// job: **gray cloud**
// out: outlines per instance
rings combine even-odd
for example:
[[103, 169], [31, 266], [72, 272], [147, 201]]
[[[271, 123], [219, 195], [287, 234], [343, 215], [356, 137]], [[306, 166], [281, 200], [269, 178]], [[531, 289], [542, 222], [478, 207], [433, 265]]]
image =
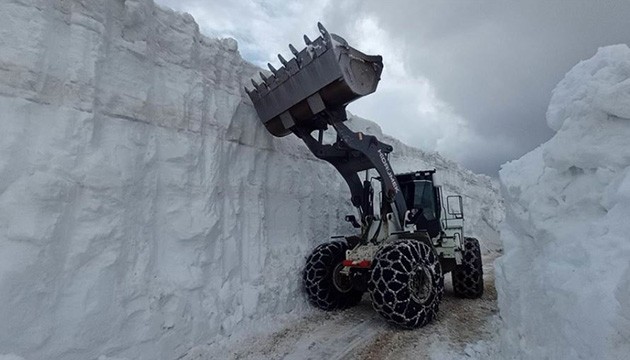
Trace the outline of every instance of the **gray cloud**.
[[629, 41], [630, 0], [618, 0], [442, 1], [428, 0], [368, 1], [346, 0], [321, 2], [316, 6], [303, 2], [237, 0], [228, 2], [208, 2], [200, 0], [158, 0], [158, 2], [193, 14], [205, 33], [217, 36], [232, 36], [238, 39], [243, 56], [258, 64], [274, 59], [277, 51], [287, 55], [286, 45], [290, 42], [299, 43], [302, 33], [316, 36], [315, 23], [320, 19], [331, 30], [345, 37], [359, 49], [384, 55], [386, 70], [378, 92], [351, 105], [350, 111], [377, 121], [385, 131], [419, 147], [442, 152], [475, 171], [494, 175], [501, 163], [518, 157], [548, 139], [552, 134], [545, 121], [545, 112], [553, 87], [574, 64], [593, 55], [598, 47]]
[[556, 1], [410, 1], [388, 2], [370, 0], [361, 2], [360, 13], [376, 17], [381, 27], [391, 35], [407, 44], [405, 61], [411, 74], [427, 78], [435, 88], [437, 96], [452, 106], [453, 111], [466, 119], [470, 128], [481, 140], [472, 150], [457, 157], [459, 161], [474, 170], [492, 174], [498, 169], [499, 164], [522, 155], [550, 137], [553, 133], [547, 127], [544, 116], [551, 93], [555, 85], [571, 67], [581, 60], [591, 57], [599, 47], [629, 41], [630, 0], [603, 1], [576, 0]]

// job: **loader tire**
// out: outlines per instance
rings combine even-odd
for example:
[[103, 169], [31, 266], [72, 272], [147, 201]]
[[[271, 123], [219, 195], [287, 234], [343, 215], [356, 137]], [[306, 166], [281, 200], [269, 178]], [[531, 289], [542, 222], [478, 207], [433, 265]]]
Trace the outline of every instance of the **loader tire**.
[[456, 265], [452, 273], [452, 277], [453, 289], [456, 296], [463, 298], [479, 298], [483, 295], [484, 287], [482, 261], [479, 241], [474, 238], [464, 238], [462, 264]]
[[363, 292], [353, 288], [350, 280], [338, 272], [342, 268], [341, 264], [345, 257], [345, 252], [349, 246], [344, 242], [336, 241], [323, 244], [316, 247], [307, 259], [303, 274], [303, 283], [309, 302], [313, 305], [324, 310], [339, 310], [348, 308], [357, 305], [362, 298]]
[[408, 329], [421, 327], [432, 321], [436, 317], [443, 294], [444, 284], [442, 271], [439, 259], [433, 248], [427, 244], [416, 240], [400, 240], [384, 246], [378, 251], [373, 259], [371, 276], [368, 287], [374, 309], [389, 322]]

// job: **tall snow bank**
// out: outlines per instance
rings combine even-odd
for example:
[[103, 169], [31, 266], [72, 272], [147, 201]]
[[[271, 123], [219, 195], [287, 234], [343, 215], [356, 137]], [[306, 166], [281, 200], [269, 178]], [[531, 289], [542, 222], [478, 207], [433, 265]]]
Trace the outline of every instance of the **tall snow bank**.
[[502, 346], [504, 356], [528, 359], [627, 359], [630, 352], [630, 211], [630, 50], [625, 44], [600, 49], [594, 57], [575, 66], [555, 88], [547, 114], [548, 123], [557, 133], [551, 140], [519, 159], [503, 166], [500, 177], [507, 207], [507, 220], [500, 231], [506, 254], [497, 263], [497, 281], [500, 311], [503, 319]]
[[[351, 211], [348, 188], [331, 166], [314, 158], [295, 137], [272, 138], [262, 126], [241, 88], [258, 70], [239, 57], [236, 41], [205, 38], [191, 17], [157, 7], [149, 0], [77, 0], [73, 1], [7, 0], [0, 2], [0, 180], [0, 354], [28, 359], [176, 359], [194, 345], [210, 343], [244, 329], [259, 327], [262, 316], [307, 310], [301, 291], [299, 273], [305, 257], [317, 243], [327, 241], [330, 235], [352, 231], [340, 219]], [[498, 193], [487, 178], [479, 177], [439, 158], [396, 143], [398, 153], [407, 155], [394, 162], [394, 169], [446, 166], [458, 189], [500, 206]], [[499, 217], [480, 206], [481, 212], [469, 212], [469, 223], [484, 241], [496, 242]], [[374, 124], [355, 119], [352, 124], [376, 128]]]

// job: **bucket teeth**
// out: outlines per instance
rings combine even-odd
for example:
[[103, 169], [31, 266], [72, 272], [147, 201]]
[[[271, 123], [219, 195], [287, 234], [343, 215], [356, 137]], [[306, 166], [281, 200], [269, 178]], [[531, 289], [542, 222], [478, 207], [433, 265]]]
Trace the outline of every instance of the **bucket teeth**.
[[326, 36], [328, 33], [328, 32], [325, 28], [321, 23], [322, 22], [318, 22], [318, 24], [317, 25], [319, 30], [322, 35]]
[[270, 90], [271, 89], [277, 87], [277, 80], [276, 76], [272, 74], [272, 75], [265, 80], [266, 83]]
[[281, 54], [278, 54], [278, 58], [283, 65], [284, 66], [288, 65], [287, 64], [287, 61], [283, 58]]
[[265, 86], [270, 90], [276, 87], [277, 86], [276, 81], [276, 76], [273, 74], [268, 77], [267, 76], [266, 77], [264, 73], [260, 72], [259, 75], [263, 81]]
[[316, 41], [320, 39], [321, 38], [323, 43], [326, 45], [326, 48], [330, 48], [332, 47], [332, 43], [331, 36], [326, 29], [322, 24], [318, 22], [318, 26], [319, 30], [322, 35], [320, 38], [316, 39]]
[[246, 88], [248, 87], [245, 87], [245, 90], [248, 95], [250, 98], [251, 99], [258, 98], [260, 97], [260, 93], [258, 83], [257, 85], [253, 79], [251, 81], [254, 86], [254, 87], [251, 91]]
[[267, 93], [269, 89], [269, 88], [267, 84], [265, 83], [257, 84], [252, 78], [252, 84], [253, 84], [255, 89], [260, 95], [261, 96]]
[[266, 64], [273, 75], [269, 77], [265, 76], [262, 72], [258, 73], [263, 82], [259, 85], [253, 80], [254, 89], [247, 94], [257, 95], [261, 97], [273, 89], [279, 86], [290, 77], [299, 72], [301, 68], [309, 64], [324, 53], [331, 48], [331, 35], [319, 21], [317, 24], [320, 34], [322, 35], [312, 40], [306, 35], [303, 35], [303, 40], [307, 47], [299, 52], [293, 44], [287, 45], [294, 57], [288, 60], [278, 53], [278, 58], [282, 65], [278, 70], [270, 63]]
[[265, 76], [263, 72], [259, 72], [259, 74], [260, 78], [264, 81], [263, 82], [267, 83], [268, 78]]
[[293, 55], [297, 57], [298, 53], [298, 50], [291, 44], [289, 44], [289, 48]]
[[269, 63], [267, 64], [269, 69], [274, 75], [277, 74], [277, 70], [273, 67], [271, 63]]

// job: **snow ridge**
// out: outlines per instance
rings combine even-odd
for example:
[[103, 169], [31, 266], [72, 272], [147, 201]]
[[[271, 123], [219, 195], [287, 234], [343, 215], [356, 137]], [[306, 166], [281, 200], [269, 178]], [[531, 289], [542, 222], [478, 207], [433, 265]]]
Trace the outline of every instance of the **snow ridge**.
[[500, 176], [507, 209], [506, 221], [500, 229], [506, 255], [497, 261], [497, 285], [500, 311], [504, 324], [501, 348], [504, 358], [544, 359], [626, 359], [630, 350], [630, 250], [628, 214], [630, 210], [630, 50], [626, 44], [600, 48], [594, 57], [576, 65], [557, 86], [553, 93], [547, 114], [548, 124], [558, 132], [551, 140], [519, 159], [503, 166]]

